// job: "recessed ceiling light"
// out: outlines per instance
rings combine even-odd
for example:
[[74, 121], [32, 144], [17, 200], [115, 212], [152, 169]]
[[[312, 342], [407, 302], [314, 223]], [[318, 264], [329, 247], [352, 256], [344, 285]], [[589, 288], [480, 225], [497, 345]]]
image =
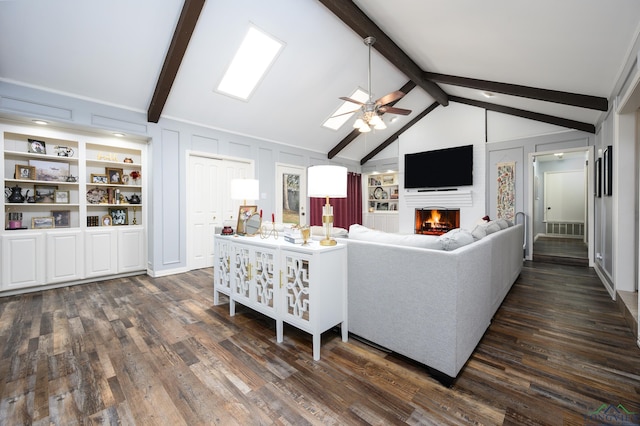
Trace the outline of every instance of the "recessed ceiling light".
[[121, 133], [113, 133], [114, 136], [119, 137], [125, 137], [125, 134]]
[[35, 123], [41, 125], [46, 125], [50, 124], [46, 121], [37, 119], [35, 120], [31, 120]]
[[[355, 112], [359, 111], [358, 105], [344, 100], [342, 103], [321, 126], [335, 130], [339, 129], [347, 121], [352, 117]], [[357, 88], [349, 97], [360, 102], [365, 103], [369, 98], [368, 94], [363, 89]]]
[[397, 116], [393, 116], [390, 121], [392, 123], [396, 122], [398, 119], [398, 117]]
[[494, 97], [494, 94], [490, 92], [485, 92], [487, 91], [483, 92], [482, 91], [482, 95], [487, 98], [491, 98]]
[[235, 97], [246, 100], [250, 97], [257, 85], [262, 79], [283, 47], [284, 44], [253, 26], [251, 26], [221, 81], [217, 87], [217, 91]]

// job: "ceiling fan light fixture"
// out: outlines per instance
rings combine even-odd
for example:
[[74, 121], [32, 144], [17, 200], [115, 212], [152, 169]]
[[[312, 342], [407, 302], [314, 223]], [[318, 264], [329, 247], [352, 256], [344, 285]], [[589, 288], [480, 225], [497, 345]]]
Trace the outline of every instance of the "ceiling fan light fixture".
[[357, 118], [354, 123], [353, 126], [355, 128], [361, 128], [361, 127], [366, 125], [366, 124], [362, 118]]
[[380, 121], [374, 125], [374, 129], [379, 130], [383, 130], [387, 128], [387, 127], [383, 120], [380, 119]]
[[359, 127], [359, 131], [362, 133], [366, 133], [371, 131], [371, 129], [369, 125], [363, 121], [362, 126]]

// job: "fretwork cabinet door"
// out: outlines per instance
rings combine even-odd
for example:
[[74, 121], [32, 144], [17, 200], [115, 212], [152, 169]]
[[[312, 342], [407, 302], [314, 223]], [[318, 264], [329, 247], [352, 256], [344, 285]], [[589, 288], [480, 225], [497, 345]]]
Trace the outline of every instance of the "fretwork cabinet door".
[[230, 311], [233, 316], [235, 312], [235, 301], [247, 306], [268, 316], [275, 317], [277, 311], [276, 294], [277, 290], [276, 284], [278, 261], [278, 251], [273, 248], [260, 245], [240, 244], [234, 244], [231, 268], [231, 304]]

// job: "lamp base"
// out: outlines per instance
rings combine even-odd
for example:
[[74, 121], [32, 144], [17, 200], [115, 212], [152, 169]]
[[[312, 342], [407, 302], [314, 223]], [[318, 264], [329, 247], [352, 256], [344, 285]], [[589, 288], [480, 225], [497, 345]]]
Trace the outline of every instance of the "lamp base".
[[320, 241], [320, 245], [325, 246], [334, 246], [338, 243], [337, 242], [335, 239], [327, 238], [321, 240]]

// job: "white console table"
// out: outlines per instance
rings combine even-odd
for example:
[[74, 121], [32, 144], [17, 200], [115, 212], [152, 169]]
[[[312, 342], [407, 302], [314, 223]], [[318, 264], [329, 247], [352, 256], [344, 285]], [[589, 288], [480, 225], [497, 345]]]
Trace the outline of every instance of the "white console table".
[[230, 315], [234, 317], [237, 302], [276, 320], [276, 336], [279, 343], [283, 341], [283, 323], [285, 322], [313, 335], [313, 359], [320, 360], [321, 333], [340, 324], [343, 342], [348, 340], [347, 312], [347, 251], [345, 245], [321, 246], [318, 241], [310, 241], [310, 246], [288, 243], [282, 239], [215, 235], [214, 240], [214, 304], [218, 305], [221, 292], [229, 297]]

